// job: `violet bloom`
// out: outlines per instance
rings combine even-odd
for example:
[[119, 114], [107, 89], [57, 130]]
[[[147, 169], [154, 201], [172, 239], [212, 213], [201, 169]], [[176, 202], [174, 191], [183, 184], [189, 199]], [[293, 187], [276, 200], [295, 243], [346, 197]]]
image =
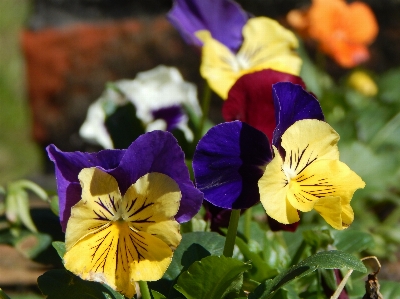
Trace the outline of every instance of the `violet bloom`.
[[[216, 206], [229, 209], [246, 209], [259, 202], [260, 198], [258, 186], [258, 181], [261, 177], [267, 164], [272, 158], [271, 146], [267, 137], [264, 133], [241, 121], [233, 121], [218, 125], [210, 129], [198, 143], [193, 160], [193, 168], [197, 187], [203, 192], [206, 200]], [[321, 108], [316, 98], [304, 90], [300, 85], [296, 85], [289, 82], [281, 82], [273, 85], [272, 89], [274, 105], [276, 125], [273, 135], [273, 145], [280, 149], [280, 139], [285, 130], [295, 122], [302, 119], [324, 119]], [[254, 109], [253, 114], [263, 110]], [[257, 88], [249, 85], [246, 88]]]
[[189, 173], [184, 160], [184, 153], [171, 133], [160, 131], [153, 131], [140, 136], [125, 150], [104, 150], [97, 153], [69, 152], [63, 152], [53, 145], [47, 146], [47, 151], [51, 160], [55, 163], [60, 212], [60, 219], [63, 230], [65, 231], [68, 220], [71, 214], [71, 207], [75, 205], [81, 198], [82, 189], [78, 179], [78, 175], [83, 168], [96, 167], [113, 176], [118, 182], [121, 194], [125, 193], [127, 189], [141, 177], [150, 172], [156, 172], [164, 174], [171, 178], [177, 183], [182, 194], [181, 204], [175, 218], [179, 222], [185, 222], [191, 219], [199, 210], [203, 199], [203, 194], [195, 188], [190, 180]]
[[203, 43], [195, 36], [195, 32], [202, 30], [207, 30], [211, 33], [212, 37], [222, 43], [233, 52], [236, 53], [240, 47], [243, 40], [242, 33], [242, 29], [249, 17], [248, 13], [243, 10], [236, 2], [229, 0], [174, 0], [173, 7], [167, 16], [169, 20], [180, 33], [187, 43], [202, 47]]

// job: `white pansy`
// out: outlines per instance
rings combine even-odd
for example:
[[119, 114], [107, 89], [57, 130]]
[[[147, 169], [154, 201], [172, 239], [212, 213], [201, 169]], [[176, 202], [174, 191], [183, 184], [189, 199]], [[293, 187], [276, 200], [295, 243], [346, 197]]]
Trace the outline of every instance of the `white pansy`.
[[[177, 106], [184, 106], [191, 110], [197, 116], [201, 116], [201, 110], [197, 98], [197, 90], [195, 85], [184, 81], [180, 73], [176, 68], [161, 65], [151, 70], [138, 73], [134, 80], [120, 80], [113, 83], [113, 87], [106, 90], [102, 97], [92, 104], [88, 111], [87, 118], [80, 130], [81, 136], [86, 139], [97, 143], [101, 145], [105, 148], [112, 148], [112, 142], [104, 125], [106, 115], [111, 114], [105, 111], [107, 105], [116, 106], [126, 104], [126, 100], [131, 102], [135, 106], [138, 119], [142, 121], [146, 131], [150, 131], [158, 129], [166, 130], [167, 124], [165, 120], [159, 119], [154, 119], [153, 112], [165, 108]], [[189, 128], [187, 124], [188, 120], [188, 116], [183, 116], [176, 127], [182, 131], [188, 141], [193, 141], [193, 133]], [[120, 93], [114, 90], [118, 89]]]

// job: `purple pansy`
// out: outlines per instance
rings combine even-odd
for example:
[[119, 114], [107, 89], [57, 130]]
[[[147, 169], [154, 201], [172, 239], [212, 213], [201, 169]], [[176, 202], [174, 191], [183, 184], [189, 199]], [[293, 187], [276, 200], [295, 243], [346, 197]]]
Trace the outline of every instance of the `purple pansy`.
[[250, 16], [236, 3], [230, 0], [174, 0], [173, 7], [167, 16], [169, 20], [180, 33], [187, 43], [202, 47], [202, 42], [195, 36], [195, 32], [202, 30], [207, 30], [211, 33], [212, 37], [222, 43], [233, 52], [237, 52], [241, 45], [243, 40], [242, 33], [242, 29]]
[[127, 189], [141, 177], [146, 174], [152, 172], [158, 172], [167, 175], [176, 181], [182, 193], [182, 197], [179, 210], [175, 218], [179, 222], [185, 222], [191, 219], [199, 210], [203, 199], [203, 195], [199, 190], [195, 188], [190, 180], [189, 173], [184, 160], [184, 153], [171, 133], [162, 131], [153, 131], [140, 136], [125, 150], [104, 150], [97, 153], [69, 152], [63, 152], [53, 145], [47, 146], [47, 151], [51, 160], [55, 163], [57, 184], [59, 197], [60, 217], [61, 224], [64, 232], [71, 212], [71, 207], [77, 203], [80, 199], [82, 190], [78, 179], [78, 175], [83, 168], [96, 167], [106, 172], [114, 177], [118, 182], [121, 194], [125, 193]]
[[[216, 125], [208, 131], [198, 143], [193, 159], [193, 168], [197, 187], [203, 192], [206, 200], [216, 206], [231, 209], [243, 209], [251, 207], [259, 201], [258, 181], [261, 177], [268, 162], [272, 159], [271, 146], [266, 135], [262, 132], [241, 121], [233, 121]], [[275, 129], [273, 138], [275, 146], [280, 147], [280, 138], [284, 131], [297, 120], [309, 118], [323, 120], [323, 114], [317, 99], [298, 85], [287, 82], [282, 82], [273, 85], [273, 91], [275, 114], [277, 125]], [[255, 108], [254, 113], [259, 113]]]

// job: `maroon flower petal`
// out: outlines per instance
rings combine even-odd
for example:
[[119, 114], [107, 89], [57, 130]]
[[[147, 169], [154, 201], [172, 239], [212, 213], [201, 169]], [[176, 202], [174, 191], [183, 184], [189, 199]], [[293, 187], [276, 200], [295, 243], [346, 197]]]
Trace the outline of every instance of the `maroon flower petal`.
[[245, 122], [266, 134], [269, 140], [272, 140], [273, 132], [276, 126], [275, 110], [273, 96], [272, 85], [278, 82], [291, 82], [305, 87], [304, 83], [300, 77], [285, 73], [276, 71], [269, 69], [247, 74], [238, 79], [228, 93], [228, 97], [223, 106], [222, 113], [225, 121], [239, 120]]

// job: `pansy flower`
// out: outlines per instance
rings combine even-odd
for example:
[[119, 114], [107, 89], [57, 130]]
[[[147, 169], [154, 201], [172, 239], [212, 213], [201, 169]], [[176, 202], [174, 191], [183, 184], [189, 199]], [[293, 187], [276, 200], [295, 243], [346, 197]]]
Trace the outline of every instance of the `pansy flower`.
[[84, 279], [104, 283], [131, 299], [136, 292], [134, 281], [151, 281], [160, 279], [170, 264], [174, 249], [179, 245], [181, 238], [179, 231], [179, 224], [174, 218], [179, 208], [181, 194], [178, 184], [170, 176], [157, 172], [151, 172], [142, 176], [129, 186], [124, 195], [121, 194], [120, 187], [115, 177], [97, 167], [83, 168], [78, 176], [82, 189], [82, 199], [72, 207], [66, 231], [66, 252], [63, 258], [65, 268]]
[[53, 145], [47, 146], [47, 151], [51, 160], [55, 163], [56, 169], [57, 188], [59, 197], [60, 219], [64, 232], [71, 214], [71, 208], [81, 200], [82, 188], [78, 176], [82, 169], [96, 167], [114, 178], [118, 183], [120, 194], [124, 195], [131, 186], [140, 178], [147, 174], [156, 172], [166, 175], [176, 182], [182, 195], [180, 206], [175, 218], [180, 223], [188, 221], [199, 211], [203, 197], [202, 193], [194, 187], [190, 179], [188, 170], [184, 160], [184, 153], [171, 133], [160, 131], [153, 131], [140, 136], [126, 150], [104, 150], [97, 153], [69, 152], [63, 152]]
[[258, 183], [260, 192], [261, 202], [268, 215], [279, 222], [285, 224], [295, 223], [300, 220], [298, 211], [308, 212], [314, 209], [324, 218], [326, 222], [336, 229], [346, 229], [353, 221], [354, 215], [350, 202], [354, 192], [365, 185], [361, 178], [356, 174], [345, 164], [339, 160], [339, 152], [337, 146], [339, 135], [325, 122], [313, 119], [305, 119], [296, 122], [285, 131], [281, 138], [281, 146], [284, 150], [284, 156], [274, 146], [274, 158], [266, 167], [264, 174]]
[[106, 118], [112, 114], [116, 107], [122, 106], [130, 102], [135, 106], [137, 118], [142, 122], [145, 131], [161, 130], [170, 131], [177, 129], [182, 131], [188, 141], [193, 141], [193, 133], [188, 126], [188, 116], [185, 109], [188, 109], [197, 116], [201, 116], [201, 110], [197, 98], [197, 90], [194, 84], [184, 81], [180, 73], [176, 68], [161, 65], [151, 70], [138, 73], [134, 80], [121, 80], [114, 82], [108, 87], [100, 98], [89, 107], [87, 118], [80, 129], [80, 135], [85, 139], [99, 144], [105, 148], [113, 148], [114, 145], [108, 133], [105, 123]]
[[298, 42], [294, 34], [280, 25], [274, 20], [264, 17], [251, 18], [236, 4], [229, 0], [176, 0], [168, 18], [172, 23], [182, 34], [186, 40], [190, 40], [202, 45], [202, 62], [200, 70], [201, 74], [207, 81], [210, 86], [222, 99], [226, 99], [228, 91], [238, 78], [247, 73], [269, 68], [297, 75], [300, 70], [301, 60], [293, 50], [298, 47]]
[[342, 67], [351, 68], [369, 59], [369, 52], [367, 46], [373, 42], [378, 32], [378, 24], [372, 11], [365, 3], [357, 1], [351, 3], [347, 3], [343, 0], [313, 0], [310, 8], [304, 11], [300, 10], [291, 11], [288, 15], [288, 22], [302, 34], [317, 41], [322, 51], [329, 55]]
[[249, 18], [242, 30], [243, 38], [243, 42], [237, 53], [232, 52], [224, 45], [217, 40], [206, 30], [196, 32], [196, 34], [204, 43], [202, 50], [202, 61], [200, 69], [202, 77], [206, 79], [211, 88], [223, 99], [226, 99], [228, 92], [233, 85], [242, 75], [268, 68], [296, 75], [300, 74], [301, 60], [294, 51], [298, 46], [298, 42], [294, 34], [283, 27], [276, 21], [265, 17]]
[[[266, 166], [272, 159], [271, 145], [267, 137], [264, 133], [244, 122], [238, 121], [233, 121], [220, 124], [210, 129], [198, 143], [193, 159], [193, 168], [197, 187], [203, 192], [206, 200], [216, 206], [229, 209], [246, 209], [259, 202], [260, 198], [258, 186], [258, 181], [263, 174]], [[284, 131], [297, 120], [310, 118], [323, 119], [322, 110], [316, 98], [304, 90], [300, 85], [296, 85], [289, 82], [283, 82], [272, 85], [272, 93], [274, 103], [276, 124], [273, 139], [273, 144], [280, 148], [280, 138]], [[252, 88], [251, 84], [247, 87]]]

